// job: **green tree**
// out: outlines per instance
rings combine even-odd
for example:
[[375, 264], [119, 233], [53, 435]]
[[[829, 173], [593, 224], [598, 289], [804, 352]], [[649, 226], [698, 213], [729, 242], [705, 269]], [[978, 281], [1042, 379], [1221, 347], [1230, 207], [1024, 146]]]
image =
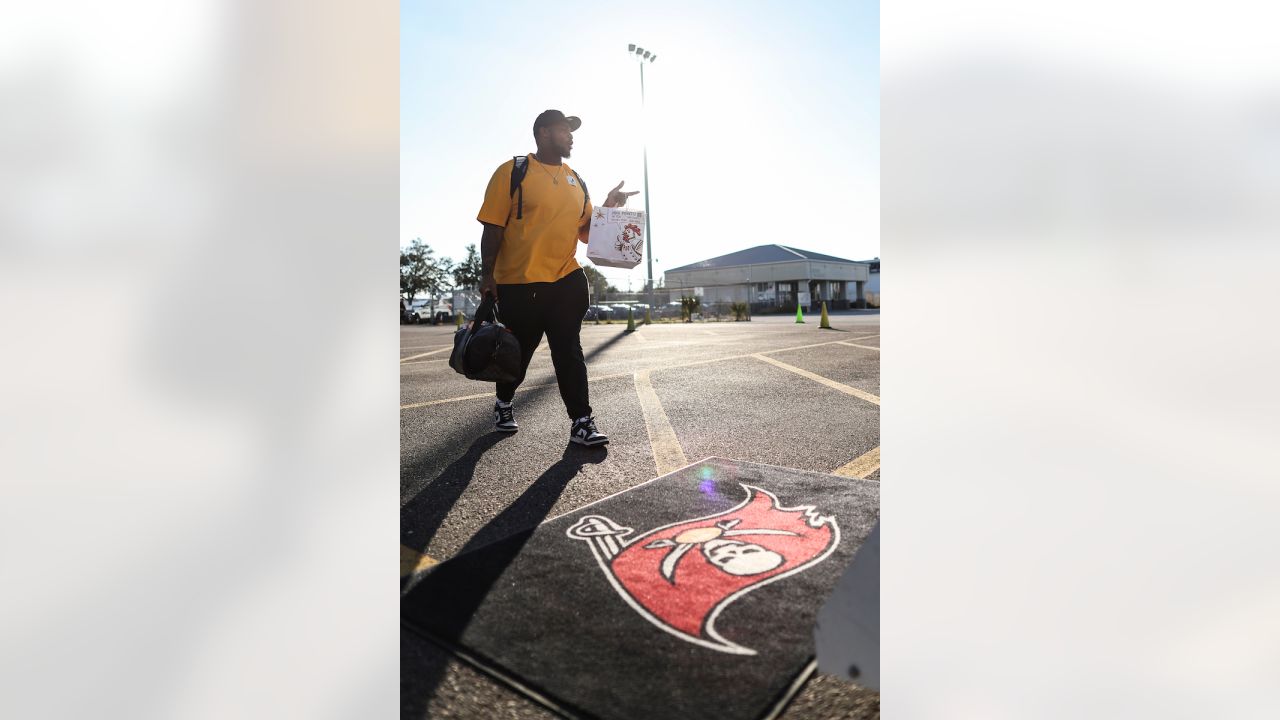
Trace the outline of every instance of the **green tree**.
[[449, 258], [436, 258], [433, 250], [419, 238], [415, 238], [407, 248], [402, 248], [400, 261], [401, 281], [401, 290], [411, 303], [419, 293], [428, 295], [433, 309], [439, 296], [448, 286], [453, 264]]
[[682, 308], [682, 317], [685, 322], [692, 322], [692, 315], [699, 312], [701, 305], [701, 298], [694, 296], [686, 296], [682, 295], [680, 301]]
[[477, 289], [482, 279], [482, 262], [475, 244], [471, 244], [466, 247], [467, 257], [453, 269], [453, 279], [456, 287], [470, 289]]
[[589, 266], [583, 266], [583, 270], [588, 280], [592, 293], [593, 298], [598, 302], [604, 300], [607, 293], [618, 293], [618, 288], [609, 283], [604, 275], [593, 267]]
[[432, 261], [429, 269], [426, 289], [431, 299], [431, 306], [434, 310], [438, 298], [444, 294], [446, 290], [450, 288], [454, 267], [452, 260], [446, 257], [442, 257]]
[[400, 257], [400, 288], [411, 304], [417, 295], [426, 291], [430, 265], [434, 251], [419, 238], [415, 238], [408, 247], [402, 247]]

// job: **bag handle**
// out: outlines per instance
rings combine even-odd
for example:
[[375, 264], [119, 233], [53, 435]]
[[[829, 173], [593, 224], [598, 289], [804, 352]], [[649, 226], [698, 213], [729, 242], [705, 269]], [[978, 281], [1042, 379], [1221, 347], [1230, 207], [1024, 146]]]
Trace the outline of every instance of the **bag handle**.
[[480, 322], [489, 317], [496, 323], [500, 322], [498, 311], [498, 303], [495, 295], [485, 294], [476, 310], [471, 326], [473, 334], [478, 327]]

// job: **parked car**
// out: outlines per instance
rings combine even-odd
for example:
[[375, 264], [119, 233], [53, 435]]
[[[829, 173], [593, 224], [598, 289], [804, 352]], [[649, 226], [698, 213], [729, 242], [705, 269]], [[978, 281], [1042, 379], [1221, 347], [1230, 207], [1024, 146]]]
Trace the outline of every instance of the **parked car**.
[[682, 315], [681, 303], [678, 301], [674, 301], [658, 307], [658, 316], [666, 318], [671, 317], [676, 318], [680, 318]]
[[584, 320], [592, 321], [599, 320], [605, 320], [611, 317], [612, 310], [609, 306], [594, 305], [589, 307], [584, 317]]
[[429, 323], [431, 318], [430, 305], [429, 300], [416, 300], [411, 303], [406, 315], [407, 317], [405, 321], [410, 324]]
[[417, 324], [419, 321], [419, 316], [417, 310], [410, 306], [402, 309], [401, 313], [400, 322], [402, 324]]

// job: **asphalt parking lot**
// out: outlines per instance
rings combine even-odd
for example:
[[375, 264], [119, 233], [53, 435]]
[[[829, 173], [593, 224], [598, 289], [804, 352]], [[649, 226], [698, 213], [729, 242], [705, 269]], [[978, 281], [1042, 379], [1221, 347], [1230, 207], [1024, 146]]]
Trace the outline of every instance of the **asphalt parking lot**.
[[[791, 316], [758, 316], [750, 322], [653, 324], [626, 334], [626, 323], [583, 325], [582, 342], [587, 359], [593, 409], [599, 429], [611, 438], [604, 448], [586, 448], [568, 443], [569, 425], [544, 340], [514, 401], [520, 432], [508, 435], [492, 431], [492, 385], [468, 380], [447, 367], [454, 326], [401, 326], [401, 587], [409, 587], [416, 571], [706, 457], [714, 456], [879, 480], [879, 313], [832, 314], [832, 330], [819, 329], [816, 315], [797, 325]], [[551, 712], [456, 661], [423, 639], [402, 632], [402, 716], [417, 718], [553, 718]], [[784, 720], [879, 717], [879, 697], [817, 673], [782, 714]], [[539, 498], [525, 491], [537, 482]]]

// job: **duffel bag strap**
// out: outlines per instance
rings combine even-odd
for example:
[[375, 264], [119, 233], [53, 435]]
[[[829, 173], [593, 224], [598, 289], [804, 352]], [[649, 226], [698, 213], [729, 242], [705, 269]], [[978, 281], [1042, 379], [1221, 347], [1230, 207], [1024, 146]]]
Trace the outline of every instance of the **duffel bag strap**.
[[482, 299], [476, 310], [473, 320], [473, 326], [478, 328], [480, 323], [484, 321], [487, 317], [492, 317], [496, 318], [496, 307], [497, 301], [495, 296], [485, 294]]

